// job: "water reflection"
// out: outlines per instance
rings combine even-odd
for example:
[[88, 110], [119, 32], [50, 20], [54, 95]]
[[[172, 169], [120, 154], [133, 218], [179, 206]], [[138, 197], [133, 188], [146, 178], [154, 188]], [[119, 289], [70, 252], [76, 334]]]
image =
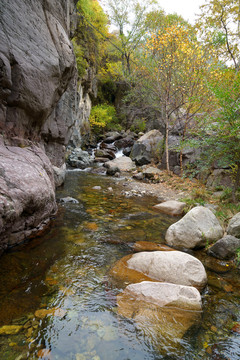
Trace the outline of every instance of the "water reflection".
[[[111, 179], [72, 171], [68, 176], [66, 184], [58, 193], [58, 197], [71, 196], [79, 200], [79, 204], [66, 204], [60, 208], [58, 215], [45, 235], [19, 248], [15, 251], [4, 255], [0, 260], [0, 326], [14, 325], [19, 333], [0, 336], [1, 360], [22, 359], [34, 359], [85, 360], [92, 359], [96, 360], [187, 359], [236, 359], [240, 357], [238, 333], [231, 330], [240, 319], [239, 308], [239, 291], [240, 285], [238, 273], [233, 276], [232, 272], [219, 275], [214, 272], [209, 273], [212, 283], [204, 295], [204, 310], [201, 321], [182, 333], [177, 342], [167, 341], [164, 332], [171, 321], [171, 314], [165, 317], [165, 325], [159, 320], [158, 329], [154, 329], [153, 323], [146, 324], [139, 318], [127, 319], [117, 311], [116, 297], [122, 289], [123, 284], [111, 281], [109, 271], [112, 265], [123, 256], [132, 253], [132, 245], [137, 241], [152, 241], [163, 242], [166, 229], [175, 220], [151, 211], [155, 199], [125, 198], [120, 195], [121, 184], [113, 183]], [[204, 255], [200, 252], [198, 256], [204, 261]], [[93, 189], [97, 184], [101, 189]], [[110, 185], [114, 191], [108, 190]], [[220, 288], [215, 286], [218, 281]]]

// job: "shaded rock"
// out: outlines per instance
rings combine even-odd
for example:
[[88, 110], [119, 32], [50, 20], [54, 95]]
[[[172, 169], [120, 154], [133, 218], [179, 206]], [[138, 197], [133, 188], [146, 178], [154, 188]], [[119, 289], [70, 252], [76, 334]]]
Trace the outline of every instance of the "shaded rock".
[[206, 269], [214, 272], [219, 274], [223, 274], [228, 272], [232, 270], [233, 268], [233, 264], [230, 263], [230, 264], [219, 260], [214, 257], [210, 256], [207, 256], [203, 261], [203, 263]]
[[130, 300], [134, 297], [138, 301], [143, 301], [163, 307], [165, 306], [181, 308], [191, 310], [202, 310], [202, 305], [201, 296], [199, 292], [196, 288], [189, 286], [185, 286], [177, 284], [144, 281], [136, 284], [131, 284], [126, 287], [122, 294], [118, 295], [118, 306], [121, 306], [121, 302]]
[[141, 166], [145, 164], [147, 164], [151, 162], [151, 160], [158, 161], [161, 159], [163, 151], [164, 145], [164, 138], [162, 134], [157, 130], [152, 130], [147, 133], [138, 139], [136, 143], [133, 146], [130, 156], [136, 163], [137, 165]]
[[175, 223], [170, 226], [167, 231], [165, 238], [168, 245], [175, 247], [186, 248], [193, 249], [199, 247], [204, 247], [207, 243], [211, 243], [220, 239], [223, 235], [223, 230], [218, 220], [211, 210], [201, 206], [197, 206], [189, 211], [182, 219]]
[[130, 156], [131, 150], [132, 152], [132, 147], [127, 147], [123, 149], [123, 155], [128, 156]]
[[80, 202], [76, 199], [71, 197], [67, 197], [63, 198], [60, 198], [60, 203], [72, 203], [77, 204]]
[[169, 201], [164, 202], [153, 206], [153, 208], [161, 212], [169, 215], [176, 216], [182, 215], [185, 207], [185, 203], [173, 200], [169, 200]]
[[134, 244], [133, 249], [135, 251], [175, 251], [174, 249], [170, 248], [170, 247], [163, 244], [159, 244], [151, 242], [145, 241], [138, 241]]
[[101, 149], [112, 150], [110, 151], [115, 152], [117, 151], [117, 147], [112, 144], [108, 144], [103, 141], [102, 143], [101, 141], [100, 148]]
[[160, 176], [162, 173], [162, 171], [157, 168], [153, 167], [149, 167], [145, 169], [143, 169], [142, 173], [143, 171], [143, 176], [147, 179], [152, 179], [156, 176]]
[[99, 149], [95, 151], [95, 157], [100, 158], [98, 157], [103, 158], [107, 158], [111, 160], [115, 158], [115, 155], [113, 151], [108, 149]]
[[133, 177], [134, 179], [139, 180], [143, 180], [144, 177], [142, 172], [139, 172], [133, 175]]
[[64, 183], [66, 175], [66, 165], [65, 163], [60, 167], [53, 166], [54, 178], [55, 182], [55, 186], [58, 187], [62, 185]]
[[112, 168], [116, 168], [116, 167], [121, 171], [130, 171], [134, 169], [136, 167], [134, 163], [129, 157], [123, 156], [118, 158], [117, 158], [113, 160], [109, 161], [105, 163], [105, 167], [109, 168], [108, 169]]
[[216, 242], [208, 251], [208, 254], [222, 260], [224, 259], [228, 260], [233, 258], [236, 256], [236, 252], [240, 247], [240, 239], [230, 235], [226, 235], [221, 239]]
[[0, 199], [0, 235], [1, 239], [0, 248], [0, 253], [9, 246], [13, 246], [21, 242], [40, 231], [49, 221], [51, 216], [56, 212], [57, 208], [55, 198], [55, 186], [51, 163], [41, 148], [34, 146], [24, 148], [7, 146], [0, 146], [0, 186], [1, 190]]
[[133, 146], [134, 142], [134, 137], [129, 135], [121, 139], [115, 141], [114, 144], [118, 149], [128, 148]]
[[94, 163], [105, 163], [109, 161], [109, 158], [102, 158], [98, 157], [94, 159]]
[[151, 155], [151, 153], [146, 151], [146, 148], [144, 144], [135, 143], [131, 151], [130, 156], [132, 160], [136, 162], [137, 165], [141, 166], [150, 163], [152, 158]]
[[105, 143], [112, 143], [119, 139], [120, 139], [124, 136], [118, 132], [114, 131], [113, 131], [105, 134], [106, 138], [104, 140]]
[[110, 176], [114, 176], [117, 172], [120, 172], [119, 168], [117, 166], [113, 167], [107, 168], [106, 174]]
[[224, 169], [215, 169], [209, 176], [206, 183], [206, 186], [210, 188], [214, 188], [218, 186], [232, 187], [232, 178], [228, 170]]
[[140, 252], [123, 258], [115, 264], [111, 271], [111, 275], [119, 279], [134, 283], [142, 281], [150, 281], [154, 280], [189, 286], [193, 286], [201, 289], [206, 285], [207, 279], [206, 273], [203, 265], [199, 260], [188, 254], [178, 251], [155, 251], [153, 252]]
[[227, 234], [231, 235], [235, 237], [240, 238], [240, 212], [239, 212], [231, 219], [227, 228]]
[[[136, 325], [145, 335], [155, 348], [161, 346], [161, 354], [165, 350], [169, 356], [169, 348], [172, 348], [178, 344], [185, 333], [191, 326], [200, 320], [201, 316], [201, 298], [199, 292], [195, 288], [163, 283], [147, 282], [143, 282], [139, 284], [130, 285], [124, 290], [123, 294], [118, 295], [117, 300], [119, 314], [125, 317], [135, 321]], [[180, 306], [191, 307], [198, 310], [190, 310], [172, 307], [174, 303]]]
[[91, 166], [92, 161], [91, 160], [89, 155], [87, 151], [83, 151], [81, 148], [77, 148], [72, 151], [67, 160], [67, 162], [71, 167], [83, 169], [88, 167]]
[[[17, 244], [34, 236], [48, 224], [50, 217], [56, 210], [52, 164], [60, 170], [65, 160], [65, 147], [70, 137], [78, 109], [78, 97], [76, 93], [77, 80], [75, 57], [69, 35], [74, 28], [73, 17], [76, 3], [72, 0], [67, 2], [54, 0], [38, 1], [25, 1], [17, 0], [13, 2], [1, 2], [0, 7], [0, 118], [0, 133], [5, 136], [0, 136], [0, 185], [1, 189], [0, 202], [0, 253], [6, 248]], [[63, 181], [57, 173], [56, 185]]]

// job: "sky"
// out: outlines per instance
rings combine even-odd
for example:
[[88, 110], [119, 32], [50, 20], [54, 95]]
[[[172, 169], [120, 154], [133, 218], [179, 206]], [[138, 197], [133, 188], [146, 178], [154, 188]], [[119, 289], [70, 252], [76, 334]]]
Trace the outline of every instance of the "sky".
[[206, 0], [158, 0], [159, 5], [164, 9], [166, 13], [172, 13], [176, 12], [178, 14], [183, 16], [183, 18], [193, 24], [195, 19], [195, 14], [199, 14], [199, 6], [204, 4]]

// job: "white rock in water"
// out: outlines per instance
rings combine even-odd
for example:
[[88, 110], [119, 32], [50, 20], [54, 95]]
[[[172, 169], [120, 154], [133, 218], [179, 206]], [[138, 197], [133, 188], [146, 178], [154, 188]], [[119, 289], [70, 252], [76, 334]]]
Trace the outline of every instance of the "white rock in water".
[[133, 297], [137, 300], [148, 302], [162, 307], [166, 306], [171, 307], [175, 307], [194, 310], [202, 310], [202, 305], [201, 296], [199, 292], [195, 287], [179, 285], [179, 284], [164, 283], [158, 282], [144, 281], [140, 283], [128, 285], [121, 295], [132, 299]]
[[218, 220], [211, 210], [207, 208], [201, 206], [197, 206], [192, 209], [180, 220], [169, 227], [166, 233], [165, 239], [167, 244], [174, 247], [178, 247], [192, 249], [198, 247], [204, 247], [207, 243], [211, 243], [220, 239], [223, 235], [223, 230]]
[[193, 286], [201, 289], [207, 284], [207, 277], [205, 269], [203, 265], [199, 260], [192, 256], [183, 252], [177, 251], [156, 251], [152, 252], [142, 252], [134, 254], [127, 262], [127, 266], [131, 269], [141, 272], [151, 278], [159, 281], [189, 286]]

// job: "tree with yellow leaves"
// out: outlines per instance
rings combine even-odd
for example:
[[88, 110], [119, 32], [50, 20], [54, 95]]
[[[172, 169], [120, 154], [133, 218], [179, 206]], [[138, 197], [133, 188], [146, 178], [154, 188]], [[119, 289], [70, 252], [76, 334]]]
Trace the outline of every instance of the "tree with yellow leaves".
[[[155, 111], [164, 123], [165, 127], [165, 136], [166, 166], [168, 171], [170, 171], [169, 162], [169, 148], [168, 144], [169, 134], [173, 126], [179, 121], [183, 126], [182, 139], [183, 144], [187, 129], [191, 120], [197, 116], [199, 120], [202, 112], [210, 111], [213, 107], [214, 102], [212, 94], [207, 86], [206, 77], [212, 77], [217, 76], [217, 72], [213, 69], [213, 56], [207, 53], [201, 45], [196, 39], [192, 30], [177, 24], [174, 24], [160, 30], [151, 36], [147, 41], [143, 51], [143, 58], [135, 70], [135, 79], [133, 93], [141, 98], [144, 104]], [[182, 152], [180, 151], [181, 170], [182, 168]]]

